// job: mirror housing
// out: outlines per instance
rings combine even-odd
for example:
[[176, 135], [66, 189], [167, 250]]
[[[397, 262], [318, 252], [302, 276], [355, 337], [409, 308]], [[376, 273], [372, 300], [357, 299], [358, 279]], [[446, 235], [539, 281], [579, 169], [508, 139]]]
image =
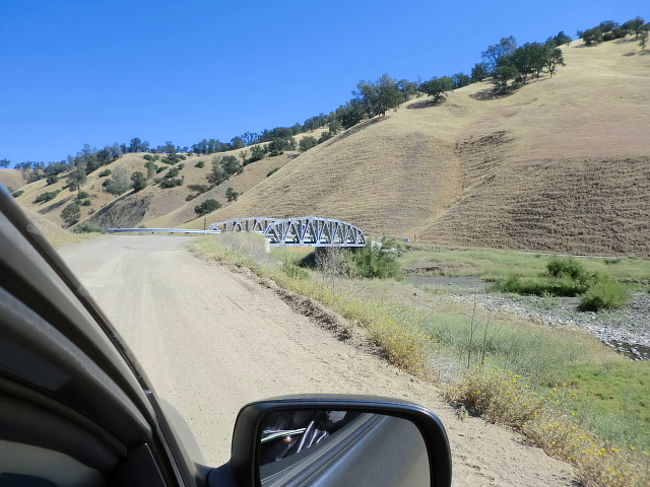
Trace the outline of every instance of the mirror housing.
[[291, 410], [344, 410], [392, 416], [405, 419], [413, 423], [421, 433], [428, 453], [431, 486], [440, 487], [451, 487], [452, 470], [449, 444], [445, 429], [437, 416], [425, 408], [416, 404], [382, 397], [343, 395], [302, 395], [280, 397], [248, 404], [240, 410], [234, 428], [230, 462], [211, 471], [207, 480], [210, 486], [222, 486], [257, 487], [261, 485], [258, 476], [258, 441], [263, 419], [270, 413]]

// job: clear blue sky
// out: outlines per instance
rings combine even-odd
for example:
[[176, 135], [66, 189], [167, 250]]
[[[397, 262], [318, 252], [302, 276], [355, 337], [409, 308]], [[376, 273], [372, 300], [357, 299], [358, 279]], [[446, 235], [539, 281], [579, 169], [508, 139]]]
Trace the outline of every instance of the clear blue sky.
[[291, 125], [321, 112], [328, 112], [348, 100], [359, 79], [374, 80], [385, 72], [398, 79], [422, 80], [462, 71], [468, 72], [485, 47], [512, 33], [520, 43], [545, 39], [561, 30], [574, 37], [576, 29], [588, 28], [604, 20], [624, 21], [637, 15], [650, 16], [649, 0], [531, 1], [463, 1], [325, 0], [317, 1], [118, 0], [0, 0], [0, 156], [16, 162], [28, 160], [60, 160], [78, 151], [85, 142], [98, 147], [138, 136], [156, 146], [169, 139], [181, 147], [209, 137], [225, 141], [245, 131]]

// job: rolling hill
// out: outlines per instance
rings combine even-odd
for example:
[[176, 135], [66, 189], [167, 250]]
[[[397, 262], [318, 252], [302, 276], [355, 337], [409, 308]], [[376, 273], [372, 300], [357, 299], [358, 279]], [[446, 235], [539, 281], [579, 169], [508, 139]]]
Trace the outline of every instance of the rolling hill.
[[[118, 168], [124, 168], [128, 174], [138, 170], [146, 173], [144, 153], [127, 154], [117, 160], [90, 173], [80, 189], [89, 194], [90, 205], [81, 207], [81, 221], [89, 221], [104, 227], [121, 226], [175, 227], [195, 219], [194, 206], [211, 197], [227, 205], [225, 194], [228, 186], [240, 193], [244, 193], [266, 178], [269, 173], [282, 167], [299, 154], [293, 151], [274, 157], [266, 157], [262, 160], [244, 167], [244, 172], [231, 178], [221, 185], [202, 193], [192, 186], [208, 186], [207, 177], [210, 172], [212, 158], [230, 155], [238, 156], [241, 149], [215, 154], [187, 157], [178, 176], [183, 178], [183, 185], [166, 189], [154, 182], [165, 176], [166, 170], [154, 177], [154, 181], [138, 193], [128, 192], [118, 197], [103, 190], [101, 173], [106, 170], [114, 171]], [[65, 176], [51, 186], [43, 179], [22, 186], [17, 184], [23, 192], [16, 200], [29, 211], [44, 215], [55, 224], [63, 224], [60, 215], [64, 207], [73, 201], [78, 194], [66, 188]], [[20, 170], [0, 170], [0, 183], [4, 184], [4, 180], [21, 181]], [[39, 193], [60, 191], [51, 201], [39, 203], [35, 201]], [[311, 135], [318, 137], [323, 129], [300, 135], [296, 139]], [[171, 167], [158, 161], [156, 165], [167, 170]], [[195, 167], [200, 160], [204, 162], [204, 168]]]
[[545, 76], [504, 97], [493, 97], [489, 82], [476, 83], [454, 91], [443, 104], [432, 106], [424, 97], [404, 104], [399, 110], [357, 126], [295, 158], [275, 174], [247, 192], [237, 202], [208, 216], [209, 220], [258, 215], [284, 217], [310, 214], [344, 219], [361, 226], [371, 234], [413, 238], [434, 244], [543, 250], [577, 253], [650, 255], [650, 55], [640, 54], [637, 44], [628, 40], [607, 42], [590, 48], [577, 41], [563, 49], [567, 65], [551, 78]]
[[[387, 235], [442, 245], [508, 248], [588, 254], [633, 254], [650, 257], [650, 56], [630, 40], [617, 40], [586, 48], [578, 41], [563, 48], [566, 65], [554, 76], [533, 80], [511, 95], [494, 97], [490, 82], [475, 83], [450, 93], [445, 103], [434, 105], [425, 97], [413, 99], [385, 117], [370, 119], [305, 152], [288, 152], [247, 165], [242, 173], [200, 195], [191, 185], [206, 185], [212, 156], [192, 156], [183, 162], [181, 187], [164, 188], [152, 183], [140, 192], [115, 197], [103, 191], [99, 173], [106, 168], [145, 171], [143, 154], [129, 154], [90, 174], [82, 189], [90, 194], [91, 206], [82, 207], [82, 218], [104, 226], [176, 226], [202, 228], [204, 224], [235, 217], [258, 216], [283, 217], [313, 215], [344, 219], [360, 226], [373, 236]], [[23, 186], [19, 203], [59, 224], [61, 211], [76, 195], [65, 189], [63, 180], [48, 187], [43, 179]], [[205, 218], [196, 218], [193, 207], [211, 197], [226, 205]], [[17, 189], [18, 171], [1, 170], [0, 180]], [[37, 204], [33, 201], [40, 192], [62, 190], [51, 202]], [[243, 194], [236, 202], [226, 204], [225, 193], [228, 186]], [[194, 167], [200, 159], [206, 167]], [[239, 154], [240, 150], [217, 155]], [[318, 138], [323, 128], [312, 134]]]

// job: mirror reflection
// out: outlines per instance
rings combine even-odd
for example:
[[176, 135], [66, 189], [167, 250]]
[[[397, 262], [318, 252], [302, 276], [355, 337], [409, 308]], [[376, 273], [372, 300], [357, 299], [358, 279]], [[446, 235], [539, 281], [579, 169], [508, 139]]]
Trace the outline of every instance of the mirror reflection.
[[263, 419], [258, 441], [259, 477], [263, 487], [286, 485], [356, 485], [391, 486], [400, 485], [419, 486], [430, 485], [428, 454], [422, 435], [416, 426], [408, 420], [387, 415], [350, 410], [284, 410], [270, 413]]

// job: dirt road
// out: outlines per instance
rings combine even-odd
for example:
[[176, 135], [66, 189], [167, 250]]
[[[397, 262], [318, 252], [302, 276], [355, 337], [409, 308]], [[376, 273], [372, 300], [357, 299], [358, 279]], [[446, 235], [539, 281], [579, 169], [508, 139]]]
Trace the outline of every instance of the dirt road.
[[434, 386], [414, 378], [372, 356], [339, 341], [305, 317], [294, 312], [271, 290], [261, 286], [250, 277], [219, 265], [207, 265], [188, 252], [189, 239], [185, 237], [149, 236], [104, 236], [63, 250], [61, 254], [112, 320], [147, 372], [158, 394], [173, 404], [190, 425], [207, 463], [211, 465], [221, 464], [228, 459], [232, 429], [237, 411], [245, 402], [290, 393], [347, 393], [385, 395], [421, 403], [440, 415], [447, 429], [452, 446], [454, 465], [454, 486], [571, 486], [571, 472], [567, 466], [546, 456], [541, 450], [529, 447], [514, 433], [474, 418], [459, 420], [450, 408], [439, 400]]

